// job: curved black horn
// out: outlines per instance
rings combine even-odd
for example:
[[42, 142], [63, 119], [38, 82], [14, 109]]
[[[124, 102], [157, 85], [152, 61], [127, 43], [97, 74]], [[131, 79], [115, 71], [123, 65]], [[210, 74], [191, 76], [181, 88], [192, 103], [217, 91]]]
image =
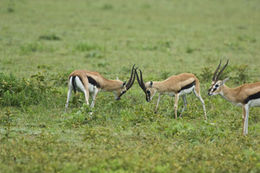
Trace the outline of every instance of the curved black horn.
[[135, 63], [132, 67], [132, 69], [130, 79], [129, 79], [127, 84], [126, 85], [127, 90], [133, 85], [134, 81], [133, 80], [133, 75], [135, 79], [135, 73], [134, 75], [135, 67], [134, 69], [135, 65]]
[[142, 72], [139, 68], [140, 74], [140, 80], [138, 74], [139, 73], [135, 72], [136, 74], [137, 80], [139, 84], [139, 85], [146, 94], [146, 88], [143, 81], [142, 74]]
[[132, 81], [128, 87], [127, 86], [127, 90], [131, 88], [135, 81], [136, 69], [135, 67], [134, 77], [133, 75]]
[[220, 62], [217, 68], [214, 73], [212, 80], [212, 81], [216, 81], [217, 77], [216, 79], [217, 73], [221, 65], [221, 59]]
[[218, 74], [216, 78], [217, 81], [219, 77], [224, 70], [227, 66], [229, 62], [229, 60], [227, 60], [226, 64], [225, 64]]

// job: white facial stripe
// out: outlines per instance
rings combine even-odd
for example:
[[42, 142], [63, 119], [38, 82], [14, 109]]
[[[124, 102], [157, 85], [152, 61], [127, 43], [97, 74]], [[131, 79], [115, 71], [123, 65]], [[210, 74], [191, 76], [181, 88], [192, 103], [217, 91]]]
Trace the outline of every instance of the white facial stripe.
[[217, 83], [216, 81], [215, 85], [214, 83], [210, 91], [212, 94], [214, 92], [220, 87], [221, 83], [219, 80]]

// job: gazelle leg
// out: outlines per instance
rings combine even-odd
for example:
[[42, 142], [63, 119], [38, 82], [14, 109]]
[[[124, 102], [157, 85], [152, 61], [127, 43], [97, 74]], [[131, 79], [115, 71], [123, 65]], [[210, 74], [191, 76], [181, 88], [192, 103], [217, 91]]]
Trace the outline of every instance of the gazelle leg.
[[158, 106], [160, 101], [161, 94], [159, 94], [156, 106], [155, 111], [156, 114], [158, 110]]
[[90, 107], [93, 108], [95, 104], [95, 100], [98, 92], [99, 92], [98, 88], [95, 87], [92, 97], [92, 102]]
[[194, 90], [194, 92], [197, 98], [199, 98], [199, 99], [201, 102], [203, 107], [204, 115], [205, 120], [207, 120], [206, 110], [205, 103], [200, 94], [195, 91], [197, 90]]
[[185, 93], [183, 96], [182, 94], [182, 98], [184, 103], [180, 116], [181, 117], [184, 110], [186, 110], [187, 106], [187, 101]]
[[89, 91], [86, 91], [84, 88], [84, 91], [82, 92], [84, 92], [86, 104], [89, 105]]
[[249, 108], [248, 104], [247, 104], [243, 106], [243, 112], [244, 116], [243, 123], [243, 135], [247, 135], [248, 133], [248, 124], [249, 112]]
[[[69, 83], [69, 87], [67, 88], [69, 88], [67, 94], [67, 98], [65, 106], [65, 111], [66, 113], [69, 103], [69, 102], [71, 95], [72, 91], [72, 87], [71, 83]], [[71, 82], [71, 81], [70, 80], [70, 82]]]
[[175, 113], [175, 119], [177, 119], [177, 114], [178, 106], [179, 94], [176, 94], [175, 97], [174, 109]]

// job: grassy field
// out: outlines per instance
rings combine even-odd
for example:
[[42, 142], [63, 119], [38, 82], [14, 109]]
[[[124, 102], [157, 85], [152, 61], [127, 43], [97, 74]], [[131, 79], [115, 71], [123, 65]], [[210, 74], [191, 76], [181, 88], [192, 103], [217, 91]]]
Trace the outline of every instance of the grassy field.
[[[260, 172], [260, 108], [251, 108], [249, 120], [249, 136], [242, 136], [242, 110], [218, 96], [208, 98], [207, 91], [211, 82], [211, 76], [219, 61], [229, 59], [230, 63], [224, 75], [231, 78], [227, 85], [234, 87], [246, 82], [260, 81], [260, 2], [256, 0], [194, 0], [190, 1], [170, 0], [133, 0], [129, 1], [109, 0], [54, 0], [1, 0], [0, 7], [0, 173], [19, 172], [244, 172]], [[68, 74], [75, 69], [84, 69], [97, 71], [109, 79], [119, 78], [126, 81], [129, 77], [131, 67], [135, 63], [143, 72], [145, 80], [162, 80], [171, 75], [186, 72], [193, 72], [201, 80], [201, 92], [206, 104], [208, 120], [204, 122], [202, 106], [198, 99], [192, 94], [188, 96], [188, 108], [181, 119], [174, 119], [173, 98], [165, 95], [159, 105], [159, 111], [155, 115], [154, 110], [157, 97], [150, 103], [146, 103], [144, 94], [136, 82], [129, 92], [124, 95], [120, 101], [115, 101], [112, 93], [99, 92], [93, 114], [89, 114], [90, 109], [84, 103], [83, 94], [79, 93], [71, 100], [68, 113], [63, 113], [66, 99]], [[182, 100], [178, 105], [181, 109]]]

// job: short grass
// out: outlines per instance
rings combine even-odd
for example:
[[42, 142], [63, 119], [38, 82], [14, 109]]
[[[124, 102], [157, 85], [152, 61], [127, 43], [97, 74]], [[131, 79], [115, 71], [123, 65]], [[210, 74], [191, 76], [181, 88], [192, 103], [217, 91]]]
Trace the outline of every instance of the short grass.
[[[260, 108], [252, 108], [250, 112], [249, 125], [249, 135], [245, 137], [241, 135], [242, 129], [242, 109], [227, 102], [219, 96], [208, 97], [207, 92], [212, 74], [220, 59], [230, 59], [230, 64], [224, 75], [232, 77], [227, 85], [234, 87], [245, 82], [260, 81], [260, 4], [258, 0], [195, 0], [191, 1], [165, 0], [139, 0], [125, 1], [113, 0], [107, 1], [73, 0], [46, 0], [42, 1], [26, 0], [17, 1], [11, 0], [2, 0], [0, 4], [0, 144], [0, 172], [260, 172], [260, 122]], [[158, 114], [153, 113], [156, 100], [146, 104], [144, 94], [136, 82], [132, 88], [120, 101], [114, 101], [112, 93], [99, 93], [93, 115], [89, 114], [89, 108], [85, 105], [82, 94], [78, 94], [71, 100], [68, 113], [64, 113], [67, 87], [66, 83], [68, 74], [75, 69], [86, 69], [96, 71], [111, 79], [118, 77], [127, 81], [132, 64], [136, 64], [143, 72], [145, 80], [161, 80], [171, 75], [186, 72], [192, 72], [201, 80], [201, 92], [206, 104], [209, 121], [204, 121], [202, 107], [199, 101], [192, 95], [188, 95], [188, 108], [185, 112], [183, 118], [173, 119], [173, 98], [165, 95], [160, 104]], [[178, 105], [181, 109], [182, 100]]]

